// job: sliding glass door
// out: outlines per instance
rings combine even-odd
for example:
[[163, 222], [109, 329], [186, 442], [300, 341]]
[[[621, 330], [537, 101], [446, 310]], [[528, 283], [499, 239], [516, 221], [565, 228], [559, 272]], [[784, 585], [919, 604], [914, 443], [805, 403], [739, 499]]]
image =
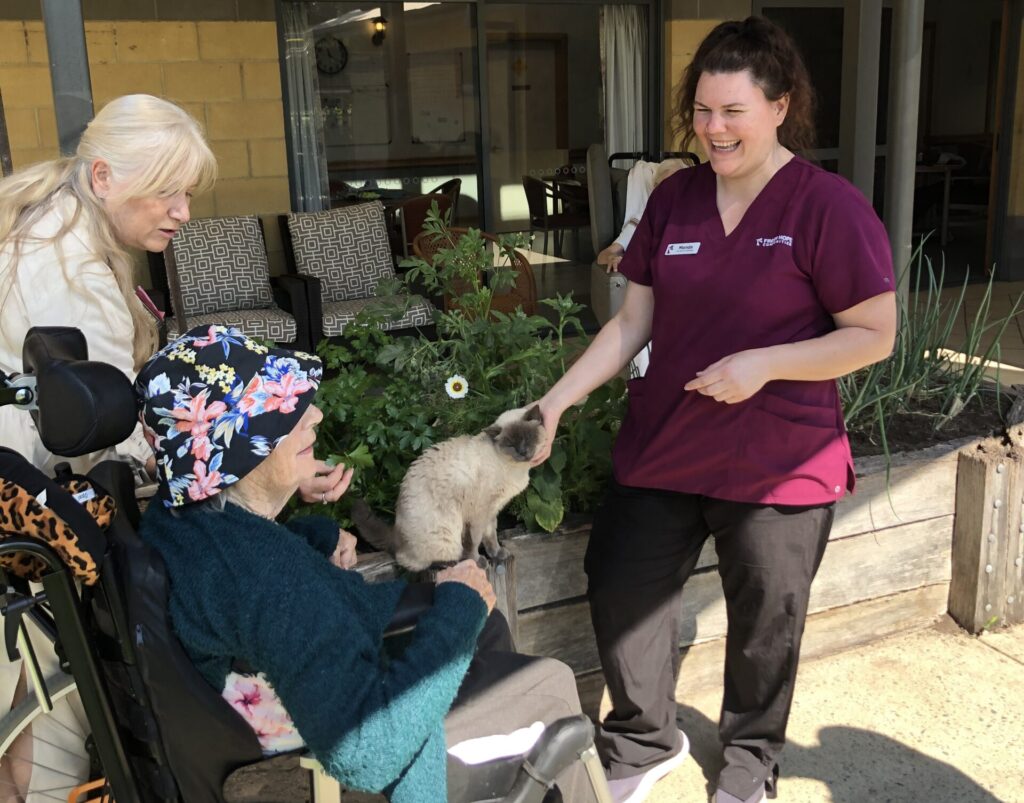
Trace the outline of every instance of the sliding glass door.
[[344, 2], [304, 3], [315, 64], [320, 113], [323, 117], [323, 148], [332, 206], [360, 198], [409, 196], [429, 192], [450, 179], [461, 179], [457, 222], [479, 225], [479, 94], [475, 80], [476, 48], [475, 5], [466, 3], [413, 2], [373, 5]]
[[[659, 3], [608, 6], [590, 2], [537, 3], [445, 2], [380, 3], [280, 0], [293, 187], [297, 208], [338, 205], [376, 196], [387, 201], [428, 192], [453, 179], [461, 180], [456, 222], [501, 231], [528, 230], [531, 222], [523, 179], [558, 180], [581, 200], [586, 198], [585, 154], [589, 144], [614, 142], [613, 150], [647, 150], [661, 132], [648, 103], [660, 37], [648, 42], [649, 21], [658, 17]], [[585, 216], [585, 199], [576, 211]], [[295, 189], [298, 174], [303, 186]]]

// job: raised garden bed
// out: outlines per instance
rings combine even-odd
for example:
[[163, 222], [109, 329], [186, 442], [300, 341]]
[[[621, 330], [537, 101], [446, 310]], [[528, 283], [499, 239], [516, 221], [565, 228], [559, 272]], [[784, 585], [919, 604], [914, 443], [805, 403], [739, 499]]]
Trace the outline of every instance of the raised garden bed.
[[[875, 457], [858, 460], [858, 492], [840, 501], [829, 547], [812, 589], [803, 655], [810, 656], [825, 654], [906, 630], [926, 626], [948, 609], [959, 451], [978, 443], [978, 438], [965, 438], [920, 450], [893, 455], [887, 478], [885, 458]], [[524, 652], [555, 657], [567, 662], [576, 672], [585, 711], [597, 712], [603, 685], [585, 594], [583, 559], [591, 525], [579, 519], [550, 534], [507, 531], [501, 540], [514, 556], [511, 568], [494, 578], [504, 585], [508, 612], [517, 632], [517, 644]], [[684, 624], [680, 645], [684, 652], [680, 685], [721, 681], [726, 616], [713, 542], [709, 539], [683, 594]], [[365, 557], [363, 571], [371, 576], [389, 576], [394, 568], [384, 556]]]

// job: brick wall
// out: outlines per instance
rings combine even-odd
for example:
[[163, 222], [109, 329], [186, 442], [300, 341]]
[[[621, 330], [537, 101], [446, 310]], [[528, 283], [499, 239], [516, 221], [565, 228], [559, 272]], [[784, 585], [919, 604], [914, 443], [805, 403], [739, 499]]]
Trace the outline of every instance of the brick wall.
[[[274, 272], [284, 270], [275, 214], [289, 209], [289, 201], [280, 78], [275, 22], [258, 21], [192, 22], [150, 21], [86, 21], [85, 26], [95, 109], [118, 95], [142, 92], [164, 97], [182, 105], [202, 123], [219, 164], [219, 178], [213, 191], [195, 199], [192, 210], [194, 218], [255, 213], [263, 215]], [[15, 169], [59, 155], [45, 38], [41, 21], [0, 21], [0, 81]]]
[[[671, 20], [666, 23], [664, 97], [664, 140], [667, 150], [681, 150], [681, 137], [674, 132], [678, 122], [676, 115], [676, 93], [681, 82], [684, 71], [692, 61], [697, 48], [704, 38], [721, 20], [715, 19], [689, 19], [685, 20]], [[698, 153], [702, 160], [707, 159], [697, 140], [690, 143], [688, 150]]]

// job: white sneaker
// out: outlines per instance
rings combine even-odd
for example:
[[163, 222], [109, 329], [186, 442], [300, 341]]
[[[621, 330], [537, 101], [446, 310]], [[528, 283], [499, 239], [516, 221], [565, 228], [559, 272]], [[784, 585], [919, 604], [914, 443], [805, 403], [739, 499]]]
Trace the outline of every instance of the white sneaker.
[[716, 794], [714, 799], [714, 803], [762, 803], [765, 799], [765, 790], [763, 786], [746, 799], [741, 799], [721, 789], [716, 789]]
[[680, 730], [682, 745], [678, 753], [667, 759], [649, 768], [641, 774], [626, 778], [607, 781], [612, 800], [616, 803], [639, 803], [646, 798], [654, 784], [681, 765], [689, 754], [690, 744], [686, 735]]

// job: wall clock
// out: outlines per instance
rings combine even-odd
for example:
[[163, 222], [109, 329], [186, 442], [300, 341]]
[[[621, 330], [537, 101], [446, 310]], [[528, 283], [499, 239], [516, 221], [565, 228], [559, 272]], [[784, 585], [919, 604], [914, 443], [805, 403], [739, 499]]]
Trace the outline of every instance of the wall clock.
[[345, 68], [348, 58], [348, 50], [340, 39], [332, 35], [325, 35], [316, 40], [314, 48], [317, 69], [324, 74], [337, 74]]

